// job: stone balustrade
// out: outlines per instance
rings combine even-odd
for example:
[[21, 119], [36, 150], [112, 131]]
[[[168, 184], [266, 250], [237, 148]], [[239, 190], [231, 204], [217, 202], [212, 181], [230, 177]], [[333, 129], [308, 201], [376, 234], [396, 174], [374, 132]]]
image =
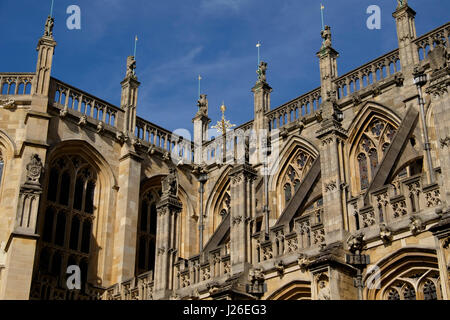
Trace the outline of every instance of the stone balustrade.
[[281, 128], [288, 124], [308, 115], [314, 114], [319, 108], [322, 102], [321, 92], [321, 88], [317, 88], [273, 110], [266, 113], [270, 130], [277, 129]]
[[351, 95], [363, 89], [371, 87], [376, 83], [385, 80], [387, 80], [399, 73], [401, 69], [399, 55], [399, 50], [397, 49], [386, 54], [366, 64], [341, 76], [334, 81], [337, 91], [338, 99], [342, 99]]
[[7, 95], [30, 95], [31, 93], [32, 85], [35, 74], [33, 73], [0, 73], [0, 95], [6, 96]]
[[136, 119], [136, 130], [135, 135], [143, 145], [145, 145], [149, 147], [150, 152], [154, 151], [158, 151], [163, 154], [168, 153], [177, 158], [183, 159], [189, 162], [194, 160], [194, 144], [190, 141], [150, 122], [142, 118], [138, 117]]
[[80, 120], [80, 124], [85, 124], [89, 118], [95, 125], [100, 125], [110, 129], [114, 128], [119, 129], [118, 124], [119, 124], [118, 117], [125, 111], [111, 104], [82, 91], [60, 81], [52, 78], [49, 97], [54, 102], [53, 106], [63, 111], [61, 114], [69, 113], [79, 118]]
[[450, 28], [450, 23], [448, 23], [427, 33], [419, 37], [412, 42], [417, 46], [417, 51], [420, 61], [424, 60], [427, 56], [429, 51], [435, 47], [437, 41], [439, 41], [447, 48], [449, 48], [450, 40], [449, 42]]
[[354, 217], [350, 222], [351, 230], [354, 231], [382, 224], [390, 224], [399, 221], [403, 218], [411, 217], [425, 212], [440, 206], [441, 204], [440, 189], [438, 184], [426, 185], [426, 178], [420, 175], [416, 175], [411, 177], [397, 180], [392, 183], [370, 193], [370, 204], [365, 206], [363, 196], [350, 200], [348, 204], [349, 215]]
[[149, 271], [136, 277], [123, 282], [112, 286], [106, 289], [103, 295], [103, 300], [152, 300], [153, 286], [153, 271]]
[[215, 279], [229, 275], [231, 271], [230, 258], [230, 251], [229, 244], [226, 244], [202, 256], [198, 255], [190, 258], [191, 259], [181, 259], [175, 264], [174, 269], [176, 282], [174, 287], [176, 290], [185, 288], [196, 285], [207, 284], [210, 280]]
[[290, 230], [290, 226], [278, 226], [271, 229], [269, 235], [269, 239], [265, 240], [266, 241], [257, 240], [256, 245], [256, 262], [262, 262], [278, 258], [284, 255], [305, 251], [320, 247], [325, 244], [325, 232], [323, 224], [323, 207], [319, 207], [307, 211], [299, 217], [295, 219], [292, 230]]

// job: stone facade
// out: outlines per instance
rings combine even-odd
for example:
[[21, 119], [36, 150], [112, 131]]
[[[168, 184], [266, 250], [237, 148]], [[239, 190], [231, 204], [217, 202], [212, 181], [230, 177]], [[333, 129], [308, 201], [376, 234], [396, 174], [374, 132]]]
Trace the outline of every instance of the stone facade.
[[[120, 106], [116, 106], [50, 76], [55, 45], [52, 18], [48, 18], [43, 36], [38, 43], [38, 59], [36, 73], [0, 73], [0, 299], [108, 299], [112, 300], [187, 299], [391, 299], [449, 299], [450, 235], [450, 104], [448, 90], [450, 83], [449, 23], [420, 37], [415, 34], [414, 11], [402, 0], [393, 15], [397, 23], [399, 48], [342, 76], [338, 75], [338, 52], [333, 48], [330, 26], [322, 32], [323, 42], [317, 55], [320, 68], [320, 87], [274, 109], [270, 108], [271, 88], [266, 77], [267, 63], [260, 63], [254, 94], [254, 119], [208, 142], [206, 132], [210, 124], [207, 96], [201, 95], [193, 120], [194, 137], [192, 142], [137, 116], [139, 84], [135, 58], [128, 56]], [[81, 289], [67, 289], [67, 266], [79, 266], [81, 273]], [[423, 104], [413, 79], [421, 73], [429, 80], [420, 87]]]

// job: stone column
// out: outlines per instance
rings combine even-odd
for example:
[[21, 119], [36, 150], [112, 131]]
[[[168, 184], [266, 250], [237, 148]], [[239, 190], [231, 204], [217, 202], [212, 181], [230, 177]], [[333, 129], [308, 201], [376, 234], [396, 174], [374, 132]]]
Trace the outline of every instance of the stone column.
[[251, 204], [252, 199], [255, 195], [252, 194], [252, 187], [257, 175], [255, 170], [249, 164], [240, 164], [230, 171], [231, 185], [231, 224], [230, 228], [231, 262], [231, 268], [232, 274], [248, 271], [248, 267], [251, 260], [248, 244], [251, 234], [250, 235], [249, 224], [254, 214]]
[[[2, 299], [13, 300], [27, 300], [29, 299], [36, 249], [37, 239], [40, 237], [36, 233], [37, 218], [40, 198], [42, 191], [40, 180], [43, 170], [43, 164], [42, 159], [45, 159], [45, 150], [41, 150], [40, 154], [36, 153], [32, 153], [28, 161], [24, 163], [25, 182], [21, 185], [19, 195], [15, 220], [13, 225], [13, 229], [6, 244], [4, 249], [6, 256], [5, 269], [2, 273], [2, 280], [0, 296]], [[24, 156], [25, 160], [29, 154], [26, 152]]]
[[341, 185], [345, 184], [343, 169], [343, 144], [347, 137], [341, 124], [342, 118], [342, 113], [336, 101], [337, 97], [336, 87], [333, 81], [338, 76], [337, 67], [337, 62], [338, 52], [332, 48], [331, 31], [330, 26], [326, 26], [321, 34], [323, 41], [320, 51], [317, 54], [319, 60], [321, 79], [321, 89], [322, 103], [320, 107], [323, 119], [320, 130], [317, 133], [317, 138], [321, 140], [320, 153], [322, 184], [322, 189], [324, 205], [324, 217], [323, 217], [326, 240], [328, 244], [338, 241], [342, 241], [344, 237], [344, 227], [345, 229], [343, 202]]
[[137, 239], [137, 230], [139, 203], [140, 187], [141, 165], [142, 158], [132, 151], [127, 151], [124, 156], [120, 159], [118, 184], [120, 188], [118, 192], [117, 200], [115, 226], [113, 269], [113, 283], [119, 283], [135, 276], [136, 247]]
[[[345, 179], [343, 171], [343, 155], [344, 142], [347, 138], [341, 124], [332, 117], [327, 119], [322, 122], [322, 127], [318, 133], [318, 137], [322, 142], [320, 148], [321, 174], [323, 180], [322, 187], [323, 200], [324, 204], [323, 220], [326, 237], [326, 242], [329, 244], [338, 241], [344, 240], [346, 225], [343, 198], [343, 190], [342, 186], [345, 185]], [[328, 101], [325, 104], [326, 108], [333, 108], [331, 105], [326, 106], [328, 103], [333, 104]]]
[[156, 259], [154, 277], [154, 299], [165, 299], [169, 298], [173, 289], [173, 282], [174, 274], [173, 274], [175, 259], [177, 254], [178, 246], [176, 242], [178, 229], [177, 227], [179, 215], [182, 209], [182, 205], [177, 196], [177, 183], [175, 175], [176, 169], [171, 169], [171, 173], [163, 180], [163, 194], [157, 208], [158, 215], [157, 222], [156, 249]]

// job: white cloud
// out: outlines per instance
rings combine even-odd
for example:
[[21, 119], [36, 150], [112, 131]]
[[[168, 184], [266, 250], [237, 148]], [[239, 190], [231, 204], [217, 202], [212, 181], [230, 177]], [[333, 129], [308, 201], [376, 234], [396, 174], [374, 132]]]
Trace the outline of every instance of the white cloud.
[[217, 10], [226, 9], [231, 9], [236, 12], [240, 10], [241, 5], [248, 1], [249, 0], [203, 0], [201, 4], [201, 8], [209, 12], [212, 12]]

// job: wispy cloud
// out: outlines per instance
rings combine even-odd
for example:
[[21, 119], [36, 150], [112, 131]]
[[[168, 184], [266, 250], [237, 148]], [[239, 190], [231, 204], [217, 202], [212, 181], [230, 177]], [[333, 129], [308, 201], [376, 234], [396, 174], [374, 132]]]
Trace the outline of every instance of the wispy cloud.
[[201, 8], [205, 10], [205, 11], [212, 12], [219, 10], [226, 9], [230, 9], [236, 12], [238, 12], [243, 4], [244, 4], [250, 0], [203, 0], [201, 4]]

